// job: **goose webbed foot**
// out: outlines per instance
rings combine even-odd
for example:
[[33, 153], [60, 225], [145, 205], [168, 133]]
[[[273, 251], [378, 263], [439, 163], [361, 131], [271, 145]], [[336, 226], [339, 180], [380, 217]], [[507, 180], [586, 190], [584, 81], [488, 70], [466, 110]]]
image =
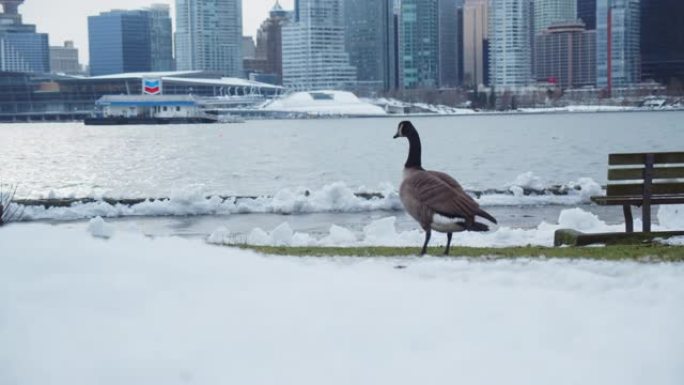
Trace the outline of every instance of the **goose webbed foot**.
[[426, 231], [425, 241], [421, 252], [420, 255], [423, 256], [427, 253], [427, 247], [431, 237], [431, 231], [432, 230], [428, 229]]
[[444, 254], [445, 255], [449, 255], [450, 250], [450, 246], [452, 239], [453, 233], [448, 233], [447, 236], [447, 243], [446, 248]]

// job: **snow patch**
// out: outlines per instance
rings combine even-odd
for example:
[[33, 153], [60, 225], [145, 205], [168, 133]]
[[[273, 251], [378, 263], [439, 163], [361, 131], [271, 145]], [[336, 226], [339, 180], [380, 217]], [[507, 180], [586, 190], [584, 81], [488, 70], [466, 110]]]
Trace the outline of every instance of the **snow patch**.
[[[123, 231], [106, 243], [85, 235], [82, 229], [38, 224], [18, 224], [0, 228], [0, 384], [182, 384], [275, 384], [294, 378], [297, 384], [455, 384], [558, 384], [604, 385], [609, 384], [684, 384], [682, 368], [684, 353], [684, 264], [547, 260], [483, 261], [435, 258], [287, 258], [259, 255], [245, 250], [208, 246], [192, 239], [158, 237], [153, 239]], [[376, 235], [382, 236], [387, 227], [378, 225]]]

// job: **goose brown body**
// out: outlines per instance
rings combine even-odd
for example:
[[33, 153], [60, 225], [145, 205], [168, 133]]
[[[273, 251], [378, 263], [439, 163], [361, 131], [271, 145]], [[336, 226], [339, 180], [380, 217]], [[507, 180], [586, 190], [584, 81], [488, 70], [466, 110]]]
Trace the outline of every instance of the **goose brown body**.
[[477, 221], [478, 217], [497, 223], [495, 218], [480, 208], [478, 204], [471, 196], [467, 194], [456, 180], [447, 174], [439, 171], [429, 171], [422, 168], [421, 161], [421, 145], [418, 133], [410, 122], [402, 122], [395, 137], [407, 137], [410, 144], [409, 155], [404, 170], [403, 180], [400, 187], [400, 198], [408, 214], [415, 219], [426, 232], [426, 238], [422, 253], [425, 254], [432, 230], [448, 234], [448, 240], [446, 254], [448, 254], [453, 232], [470, 231], [488, 231], [488, 226]]

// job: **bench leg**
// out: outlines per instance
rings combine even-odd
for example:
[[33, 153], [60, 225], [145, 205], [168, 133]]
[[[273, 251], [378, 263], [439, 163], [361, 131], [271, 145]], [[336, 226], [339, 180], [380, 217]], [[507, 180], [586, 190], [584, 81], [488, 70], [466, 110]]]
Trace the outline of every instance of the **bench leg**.
[[625, 220], [626, 232], [629, 233], [634, 233], [633, 218], [631, 207], [630, 205], [623, 205], [623, 209]]
[[643, 230], [643, 232], [650, 232], [651, 230], [651, 206], [650, 202], [643, 204], [642, 210]]

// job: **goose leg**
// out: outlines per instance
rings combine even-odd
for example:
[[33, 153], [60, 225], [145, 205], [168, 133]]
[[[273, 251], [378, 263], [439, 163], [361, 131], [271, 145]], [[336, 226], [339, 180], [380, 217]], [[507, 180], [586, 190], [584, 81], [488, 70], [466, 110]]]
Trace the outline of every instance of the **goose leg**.
[[427, 252], [427, 248], [429, 241], [431, 237], [431, 229], [428, 228], [426, 231], [425, 242], [420, 255], [425, 255]]
[[450, 247], [450, 246], [452, 239], [453, 233], [448, 233], [447, 236], [447, 244], [445, 252], [445, 255], [449, 255]]

